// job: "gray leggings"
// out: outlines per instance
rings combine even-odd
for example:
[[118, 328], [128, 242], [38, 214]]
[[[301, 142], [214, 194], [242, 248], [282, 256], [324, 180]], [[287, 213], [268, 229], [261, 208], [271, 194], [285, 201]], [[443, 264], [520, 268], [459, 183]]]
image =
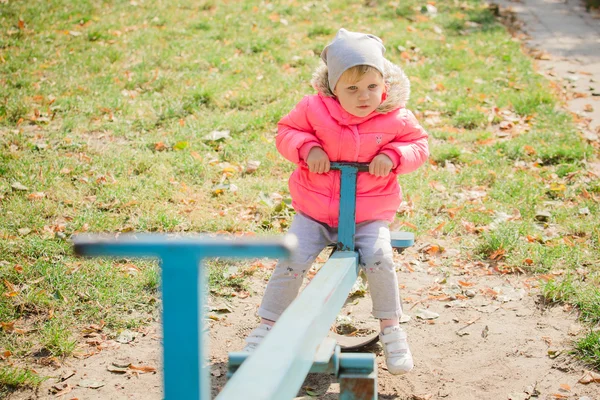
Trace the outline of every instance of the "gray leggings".
[[[297, 295], [307, 271], [321, 251], [328, 245], [337, 243], [337, 229], [314, 220], [298, 212], [295, 217], [288, 232], [297, 236], [298, 240], [297, 250], [293, 252], [289, 259], [279, 261], [267, 285], [261, 305], [258, 312], [259, 316], [268, 320], [276, 321]], [[393, 260], [393, 252], [390, 242], [389, 222], [376, 220], [362, 223], [356, 226], [355, 245], [359, 252], [360, 258], [360, 264], [366, 274], [373, 305], [372, 315], [379, 319], [387, 319], [400, 318], [402, 314], [397, 276], [395, 270]]]

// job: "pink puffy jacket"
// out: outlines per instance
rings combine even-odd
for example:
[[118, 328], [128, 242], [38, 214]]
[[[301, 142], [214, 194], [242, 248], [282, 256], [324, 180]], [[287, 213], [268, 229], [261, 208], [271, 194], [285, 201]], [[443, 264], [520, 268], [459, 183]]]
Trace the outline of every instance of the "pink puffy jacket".
[[415, 170], [425, 162], [429, 154], [426, 132], [418, 123], [413, 114], [404, 107], [409, 91], [409, 81], [399, 67], [387, 61], [384, 77], [388, 86], [387, 96], [377, 110], [365, 117], [357, 117], [347, 113], [329, 91], [326, 68], [322, 65], [315, 74], [312, 83], [320, 94], [307, 96], [287, 115], [278, 122], [277, 148], [285, 158], [299, 165], [288, 180], [293, 208], [332, 227], [338, 227], [340, 183], [339, 171], [330, 171], [324, 174], [310, 173], [305, 160], [310, 150], [314, 146], [322, 147], [332, 162], [340, 161], [368, 163], [378, 154], [383, 153], [389, 156], [395, 166], [387, 177], [377, 177], [365, 172], [358, 174], [356, 200], [356, 223], [372, 220], [393, 220], [401, 201], [401, 191], [396, 175], [409, 173]]

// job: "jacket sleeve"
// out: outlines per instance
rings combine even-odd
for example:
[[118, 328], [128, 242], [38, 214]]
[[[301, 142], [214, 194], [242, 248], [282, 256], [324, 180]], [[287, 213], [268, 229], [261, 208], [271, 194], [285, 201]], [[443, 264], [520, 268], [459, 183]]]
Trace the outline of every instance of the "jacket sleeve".
[[278, 150], [285, 158], [294, 163], [298, 164], [305, 161], [310, 149], [315, 146], [322, 147], [319, 141], [315, 135], [315, 131], [310, 123], [307, 113], [309, 105], [310, 97], [306, 96], [297, 104], [293, 110], [279, 121], [278, 126], [278, 133], [276, 137], [276, 146]]
[[393, 173], [398, 174], [406, 174], [414, 171], [420, 167], [429, 157], [428, 139], [428, 133], [421, 127], [413, 113], [405, 109], [400, 109], [398, 116], [404, 127], [396, 136], [395, 140], [383, 146], [380, 152], [387, 155], [391, 159], [394, 164]]

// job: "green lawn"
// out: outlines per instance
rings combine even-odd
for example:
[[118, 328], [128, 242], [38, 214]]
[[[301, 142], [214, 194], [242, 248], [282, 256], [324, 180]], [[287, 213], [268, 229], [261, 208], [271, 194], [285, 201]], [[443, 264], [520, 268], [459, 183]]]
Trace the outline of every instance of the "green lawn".
[[[320, 52], [340, 27], [377, 34], [386, 42], [388, 58], [404, 68], [413, 86], [409, 105], [431, 135], [431, 162], [414, 174], [400, 177], [408, 201], [397, 216], [419, 236], [434, 231], [461, 244], [461, 259], [493, 259], [503, 272], [549, 274], [553, 278], [543, 290], [549, 300], [575, 304], [590, 327], [600, 323], [600, 228], [597, 224], [600, 184], [592, 169], [598, 153], [581, 138], [570, 115], [562, 109], [549, 83], [535, 72], [530, 59], [482, 1], [438, 2], [436, 15], [421, 7], [425, 2], [341, 1], [181, 1], [177, 2], [121, 1], [0, 1], [0, 309], [0, 386], [36, 385], [38, 378], [28, 370], [31, 354], [42, 350], [50, 357], [68, 356], [79, 350], [77, 344], [85, 325], [104, 323], [111, 333], [147, 323], [156, 314], [159, 280], [156, 264], [149, 261], [80, 259], [73, 256], [70, 237], [77, 232], [253, 232], [259, 235], [283, 233], [290, 220], [287, 179], [294, 166], [278, 155], [274, 145], [277, 121], [311, 90], [309, 81]], [[211, 289], [224, 297], [244, 288], [244, 279], [227, 273], [224, 263], [211, 263]], [[576, 347], [576, 352], [600, 369], [600, 346], [592, 331]]]

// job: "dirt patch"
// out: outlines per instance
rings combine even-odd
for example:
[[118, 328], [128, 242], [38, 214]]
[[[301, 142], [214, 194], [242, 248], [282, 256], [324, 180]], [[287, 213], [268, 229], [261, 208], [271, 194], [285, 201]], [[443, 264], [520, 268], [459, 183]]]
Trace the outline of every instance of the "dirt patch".
[[[537, 286], [538, 279], [528, 275], [503, 275], [484, 263], [468, 263], [449, 266], [436, 266], [416, 249], [397, 257], [404, 308], [411, 319], [403, 325], [408, 332], [416, 367], [410, 374], [400, 377], [390, 375], [386, 370], [379, 344], [370, 349], [378, 354], [379, 399], [543, 399], [588, 397], [596, 400], [600, 395], [600, 383], [585, 385], [577, 383], [586, 370], [567, 354], [571, 344], [582, 329], [572, 308], [550, 307], [541, 303]], [[113, 343], [97, 354], [85, 359], [70, 359], [57, 369], [42, 367], [37, 369], [40, 374], [52, 377], [36, 391], [23, 391], [9, 396], [11, 400], [34, 399], [162, 399], [161, 346], [160, 327], [158, 322], [127, 344]], [[233, 312], [215, 314], [209, 319], [212, 392], [214, 397], [226, 383], [227, 353], [242, 349], [244, 339], [257, 322], [256, 312], [264, 289], [267, 271], [260, 271], [251, 278], [252, 295], [244, 299], [234, 298], [227, 304]], [[305, 396], [307, 389], [321, 399], [336, 399], [339, 393], [339, 387], [332, 376], [310, 374], [298, 395]], [[371, 326], [375, 322], [369, 313], [370, 302], [367, 296], [350, 300], [340, 315], [358, 326]], [[156, 368], [156, 373], [118, 372], [109, 371], [114, 365], [123, 363]], [[91, 382], [103, 384], [98, 389], [78, 386], [83, 380], [83, 386]], [[57, 396], [53, 391], [61, 387], [69, 389], [65, 396]], [[72, 373], [64, 382], [58, 380]], [[224, 300], [215, 298], [213, 304]]]

